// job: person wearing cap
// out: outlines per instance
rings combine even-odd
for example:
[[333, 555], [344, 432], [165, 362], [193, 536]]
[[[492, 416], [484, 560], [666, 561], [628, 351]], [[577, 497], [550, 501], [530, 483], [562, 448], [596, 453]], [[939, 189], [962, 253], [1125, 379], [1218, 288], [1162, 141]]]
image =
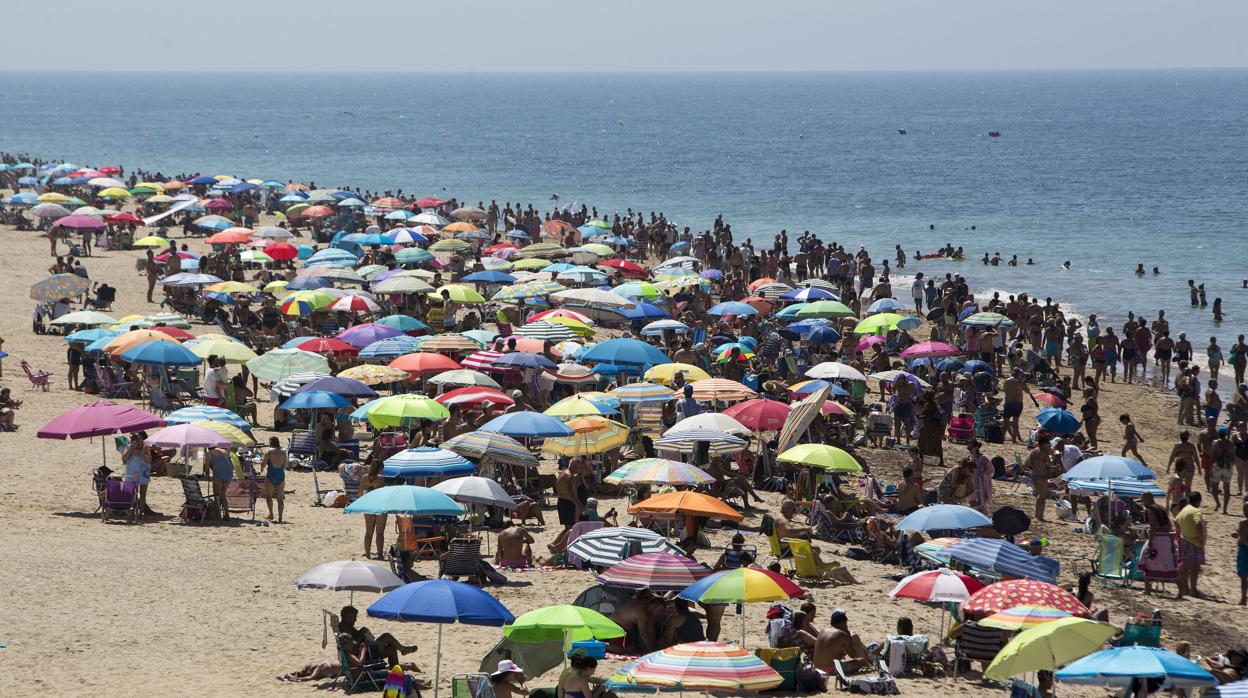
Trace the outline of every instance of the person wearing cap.
[[519, 698], [528, 695], [528, 690], [524, 685], [525, 676], [522, 668], [510, 659], [499, 660], [496, 672], [490, 674], [491, 687], [497, 698]]
[[702, 408], [700, 404], [693, 396], [694, 390], [692, 385], [686, 384], [682, 389], [684, 397], [677, 402], [676, 407], [676, 414], [678, 421], [701, 414]]

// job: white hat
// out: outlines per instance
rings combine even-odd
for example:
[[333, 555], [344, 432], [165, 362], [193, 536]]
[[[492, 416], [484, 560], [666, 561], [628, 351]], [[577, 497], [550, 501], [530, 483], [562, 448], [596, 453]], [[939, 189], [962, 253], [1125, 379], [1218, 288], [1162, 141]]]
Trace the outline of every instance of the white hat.
[[509, 659], [499, 660], [497, 670], [491, 676], [497, 676], [501, 674], [512, 673], [519, 673], [523, 674], [523, 669], [513, 661]]

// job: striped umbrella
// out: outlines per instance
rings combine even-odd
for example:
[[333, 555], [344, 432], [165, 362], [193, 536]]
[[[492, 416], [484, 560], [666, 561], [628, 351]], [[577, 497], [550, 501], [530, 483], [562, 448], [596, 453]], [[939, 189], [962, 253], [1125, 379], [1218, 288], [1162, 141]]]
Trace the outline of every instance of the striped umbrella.
[[1206, 698], [1248, 698], [1248, 679], [1237, 681], [1206, 689], [1202, 695]]
[[575, 363], [560, 363], [555, 370], [545, 369], [540, 379], [552, 382], [578, 385], [598, 383], [600, 376], [595, 370]]
[[[709, 378], [696, 380], [688, 385], [692, 386], [694, 399], [700, 401], [711, 401], [715, 400], [728, 402], [749, 399], [757, 397], [757, 393], [739, 382], [726, 379]], [[683, 397], [683, 390], [672, 394], [673, 397], [679, 398]]]
[[782, 453], [787, 451], [797, 444], [821, 410], [830, 393], [830, 388], [826, 387], [794, 404], [784, 423], [777, 440], [776, 453]]
[[476, 465], [453, 451], [430, 447], [418, 447], [404, 450], [384, 460], [383, 477], [411, 478], [454, 477], [476, 474]]
[[948, 549], [960, 542], [964, 539], [957, 537], [940, 537], [920, 544], [915, 547], [916, 554], [941, 565], [948, 565], [952, 559], [949, 556]]
[[633, 483], [652, 483], [679, 486], [696, 486], [711, 484], [715, 480], [710, 474], [695, 466], [687, 463], [659, 458], [643, 458], [626, 463], [608, 475], [604, 480], [610, 484]]
[[467, 404], [471, 405], [486, 404], [493, 406], [510, 406], [515, 404], [515, 400], [506, 394], [497, 389], [483, 386], [468, 386], [455, 389], [433, 398], [438, 402], [446, 406]]
[[330, 377], [330, 374], [312, 371], [293, 374], [272, 385], [271, 390], [277, 397], [286, 398], [292, 396], [303, 386], [317, 380]]
[[493, 363], [503, 356], [502, 352], [490, 351], [478, 351], [464, 358], [461, 364], [464, 368], [480, 371], [495, 370], [500, 370], [494, 368]]
[[591, 531], [580, 536], [567, 547], [567, 553], [572, 558], [578, 559], [597, 567], [609, 567], [627, 559], [630, 546], [635, 542], [640, 548], [642, 553], [667, 553], [678, 556], [683, 556], [683, 552], [673, 543], [658, 533], [647, 529], [628, 527], [607, 527]]
[[502, 434], [491, 432], [474, 431], [459, 435], [443, 442], [440, 446], [466, 457], [479, 460], [488, 459], [494, 462], [533, 468], [538, 467], [538, 460], [524, 445], [512, 438]]
[[780, 601], [799, 597], [806, 593], [784, 575], [755, 567], [745, 567], [716, 573], [702, 579], [686, 588], [679, 596], [691, 601], [707, 603], [750, 603]]
[[446, 386], [470, 386], [491, 388], [499, 391], [502, 387], [489, 376], [476, 370], [466, 369], [458, 369], [440, 373], [427, 380], [430, 384]]
[[677, 432], [670, 432], [661, 438], [654, 441], [654, 445], [658, 450], [681, 453], [692, 453], [697, 449], [699, 441], [707, 443], [711, 455], [721, 455], [739, 452], [745, 448], [747, 444], [745, 440], [723, 431], [703, 428], [695, 428]]
[[583, 398], [578, 395], [574, 395], [560, 400], [542, 412], [549, 416], [564, 418], [583, 416], [595, 416], [618, 413], [617, 411], [607, 405]]
[[427, 337], [416, 337], [401, 335], [374, 342], [364, 347], [357, 356], [362, 359], [389, 359], [417, 351], [422, 343], [428, 339]]
[[542, 451], [565, 456], [591, 455], [605, 452], [624, 445], [627, 441], [630, 429], [625, 425], [600, 416], [590, 416], [583, 419], [601, 422], [604, 428], [575, 433], [570, 436], [548, 438], [543, 442]]
[[663, 386], [643, 382], [624, 385], [608, 392], [618, 398], [621, 403], [657, 403], [666, 402], [672, 399], [672, 392]]
[[687, 690], [749, 692], [765, 691], [779, 687], [784, 678], [773, 668], [752, 652], [740, 646], [717, 642], [701, 641], [676, 645], [641, 657], [622, 668], [620, 674], [634, 684], [659, 686]]
[[710, 574], [710, 570], [700, 563], [685, 556], [664, 552], [634, 555], [621, 562], [614, 565], [597, 577], [597, 581], [602, 585], [633, 589], [682, 590], [694, 582]]
[[432, 285], [414, 276], [406, 275], [394, 275], [383, 280], [372, 284], [372, 291], [378, 294], [402, 294], [427, 293], [434, 290]]
[[1152, 481], [1130, 480], [1115, 479], [1117, 480], [1072, 480], [1067, 483], [1070, 490], [1080, 490], [1084, 492], [1099, 493], [1111, 492], [1115, 495], [1130, 498], [1138, 498], [1147, 492], [1152, 494], [1156, 497], [1165, 497], [1165, 492]]
[[566, 308], [559, 308], [534, 314], [529, 318], [529, 322], [548, 321], [552, 318], [569, 318], [587, 325], [593, 325], [593, 319], [582, 313]]
[[329, 365], [325, 357], [299, 349], [291, 348], [289, 349], [275, 349], [247, 362], [246, 365], [252, 374], [262, 381], [275, 383], [296, 373], [314, 371], [328, 376]]
[[515, 334], [537, 339], [559, 341], [575, 339], [580, 335], [570, 327], [558, 323], [542, 321], [527, 324], [515, 330]]
[[1015, 631], [1033, 627], [1071, 616], [1070, 612], [1051, 607], [1038, 605], [1021, 605], [993, 613], [977, 622], [983, 626]]
[[235, 413], [225, 408], [203, 405], [196, 405], [179, 409], [166, 415], [165, 420], [171, 424], [182, 424], [194, 422], [219, 422], [233, 426], [239, 429], [250, 430], [251, 426], [247, 421]]
[[962, 612], [970, 617], [983, 616], [1021, 605], [1042, 605], [1062, 610], [1081, 617], [1089, 617], [1090, 611], [1068, 591], [1053, 584], [1029, 579], [1014, 579], [991, 584], [972, 595], [962, 604]]
[[977, 312], [961, 320], [959, 324], [975, 327], [993, 327], [1012, 328], [1016, 324], [1006, 316], [995, 312]]
[[[223, 421], [194, 421], [193, 424], [215, 432], [235, 446], [245, 446], [254, 445], [255, 441], [247, 432], [233, 424]], [[252, 428], [248, 424], [247, 429]]]
[[425, 352], [478, 352], [483, 349], [482, 345], [475, 340], [460, 334], [449, 333], [431, 337], [420, 343], [419, 350]]
[[943, 568], [936, 570], [927, 570], [905, 577], [889, 592], [889, 596], [895, 598], [905, 598], [927, 603], [934, 602], [962, 602], [975, 592], [983, 588], [983, 584], [973, 577], [954, 572], [947, 568]]
[[409, 375], [404, 371], [386, 366], [367, 364], [362, 364], [340, 372], [337, 376], [353, 379], [370, 386], [407, 381]]
[[1060, 570], [1058, 561], [1049, 557], [1034, 555], [1016, 545], [1000, 539], [976, 538], [962, 541], [949, 549], [948, 553], [951, 559], [968, 566], [974, 570], [990, 573], [999, 576], [1003, 576], [1054, 583]]

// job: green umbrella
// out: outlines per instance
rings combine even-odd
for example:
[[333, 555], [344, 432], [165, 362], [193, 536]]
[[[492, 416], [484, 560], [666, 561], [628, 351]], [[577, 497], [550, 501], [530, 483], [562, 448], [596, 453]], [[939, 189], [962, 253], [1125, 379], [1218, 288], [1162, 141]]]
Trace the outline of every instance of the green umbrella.
[[837, 301], [827, 300], [823, 300], [806, 304], [794, 314], [800, 318], [854, 317], [854, 311], [844, 304]]
[[278, 348], [246, 362], [248, 369], [260, 380], [272, 384], [296, 373], [307, 372], [329, 373], [328, 361], [323, 356], [295, 348], [285, 349]]
[[878, 313], [864, 319], [855, 326], [853, 330], [854, 334], [867, 335], [882, 335], [889, 331], [898, 329], [898, 323], [905, 321], [907, 317], [894, 313]]
[[504, 635], [510, 640], [520, 643], [535, 643], [562, 640], [566, 646], [572, 641], [624, 637], [625, 631], [607, 617], [591, 609], [565, 604], [540, 608], [521, 615], [511, 624], [504, 627]]
[[449, 411], [445, 406], [423, 395], [411, 393], [383, 397], [369, 404], [366, 410], [361, 410], [369, 423], [380, 428], [402, 426], [415, 419], [446, 420], [449, 416]]
[[824, 444], [808, 443], [799, 445], [782, 452], [776, 459], [781, 462], [798, 463], [830, 472], [851, 473], [862, 473], [862, 467], [852, 455], [842, 449]]

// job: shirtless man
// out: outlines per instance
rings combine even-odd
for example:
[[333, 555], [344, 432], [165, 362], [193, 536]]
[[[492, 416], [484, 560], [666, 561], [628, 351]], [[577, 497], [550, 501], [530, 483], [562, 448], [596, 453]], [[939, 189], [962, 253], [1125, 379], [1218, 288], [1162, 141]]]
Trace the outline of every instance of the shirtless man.
[[533, 536], [524, 528], [513, 521], [503, 530], [497, 534], [497, 549], [495, 562], [498, 566], [517, 569], [531, 567], [533, 559], [531, 546], [534, 542]]
[[560, 470], [557, 475], [554, 487], [557, 500], [556, 506], [559, 520], [562, 530], [556, 539], [548, 547], [553, 552], [558, 552], [564, 548], [569, 531], [579, 519], [582, 509], [578, 495], [578, 490], [581, 483], [581, 476], [574, 460], [568, 467]]
[[1213, 492], [1213, 483], [1211, 477], [1212, 455], [1213, 445], [1217, 437], [1217, 423], [1213, 420], [1207, 420], [1205, 430], [1198, 436], [1197, 447], [1199, 454], [1199, 466], [1205, 481], [1207, 491]]
[[622, 604], [610, 615], [610, 619], [625, 631], [625, 636], [612, 643], [624, 654], [643, 654], [656, 650], [657, 631], [658, 619], [665, 609], [664, 601], [647, 591], [642, 591], [638, 597]]
[[[788, 547], [782, 540], [787, 538], [800, 539], [809, 541], [813, 540], [813, 531], [811, 527], [794, 523], [793, 518], [798, 512], [798, 506], [796, 502], [790, 499], [785, 499], [782, 503], [779, 514], [774, 519], [775, 530], [777, 538], [781, 540], [782, 550]], [[850, 584], [857, 583], [849, 571], [838, 563], [825, 562], [821, 556], [820, 549], [812, 545], [811, 549], [814, 562], [821, 572], [837, 582]]]
[[903, 482], [898, 492], [897, 513], [907, 514], [912, 512], [923, 505], [923, 490], [921, 482], [917, 481], [911, 468], [907, 468], [902, 471]]
[[1054, 463], [1049, 436], [1045, 434], [1039, 437], [1036, 445], [1029, 454], [1025, 463], [1032, 477], [1036, 498], [1034, 517], [1037, 521], [1045, 522], [1044, 513], [1047, 503], [1049, 488], [1049, 479], [1052, 475]]
[[1010, 435], [1013, 444], [1023, 440], [1019, 430], [1019, 419], [1021, 415], [1023, 404], [1022, 400], [1024, 393], [1031, 399], [1034, 405], [1038, 408], [1039, 404], [1022, 378], [1020, 370], [1016, 370], [1003, 383], [1004, 398], [1002, 415], [1004, 431]]
[[914, 426], [914, 414], [913, 401], [915, 393], [915, 386], [908, 380], [898, 380], [893, 382], [893, 389], [896, 400], [894, 407], [894, 437], [898, 439], [904, 438], [906, 443], [909, 444]]
[[1228, 436], [1228, 427], [1222, 426], [1217, 429], [1217, 435], [1213, 442], [1211, 450], [1211, 464], [1209, 474], [1210, 487], [1209, 491], [1213, 495], [1216, 513], [1220, 503], [1223, 514], [1229, 514], [1229, 505], [1231, 497], [1231, 482], [1234, 477], [1234, 448]]
[[806, 645], [814, 647], [812, 663], [816, 668], [830, 672], [834, 670], [834, 660], [845, 660], [841, 663], [848, 672], [854, 673], [870, 665], [872, 659], [865, 646], [857, 635], [850, 632], [845, 611], [836, 608], [830, 616], [830, 627], [820, 631], [813, 637], [808, 631], [800, 630], [799, 635]]
[[1181, 461], [1193, 466], [1200, 461], [1200, 455], [1196, 446], [1190, 442], [1190, 432], [1184, 431], [1179, 434], [1180, 441], [1174, 445], [1167, 461], [1166, 472], [1169, 473], [1171, 469], [1176, 463]]

